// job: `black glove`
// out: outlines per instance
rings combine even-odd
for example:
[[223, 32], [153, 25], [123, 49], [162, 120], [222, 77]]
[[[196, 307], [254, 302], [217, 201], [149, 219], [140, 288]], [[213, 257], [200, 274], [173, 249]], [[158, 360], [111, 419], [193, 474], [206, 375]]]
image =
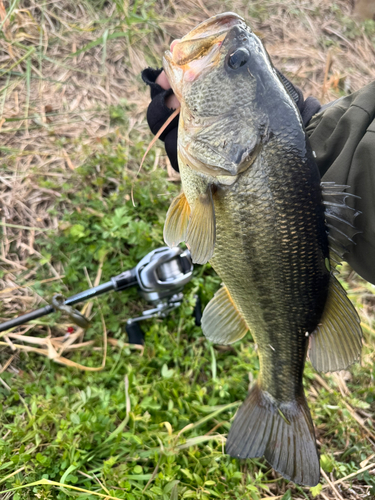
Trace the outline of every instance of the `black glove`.
[[[166, 98], [174, 93], [172, 89], [165, 90], [159, 85], [154, 82], [162, 71], [162, 69], [156, 69], [148, 68], [142, 71], [142, 78], [144, 82], [150, 86], [151, 94], [151, 99], [152, 99], [147, 111], [147, 121], [152, 132], [155, 136], [160, 129], [169, 117], [173, 114], [174, 110], [167, 107], [165, 103]], [[159, 137], [165, 144], [165, 148], [169, 159], [174, 170], [179, 171], [177, 155], [177, 135], [179, 116], [176, 116]]]
[[[155, 83], [156, 78], [160, 75], [163, 69], [156, 69], [148, 68], [142, 71], [142, 78], [144, 82], [150, 86], [152, 99], [147, 111], [147, 120], [152, 133], [155, 135], [165, 122], [172, 114], [174, 110], [167, 107], [165, 103], [166, 98], [173, 93], [172, 89], [165, 90], [159, 85]], [[302, 92], [299, 88], [294, 86], [282, 73], [276, 70], [279, 77], [296, 103], [300, 112], [305, 127], [312, 117], [320, 110], [321, 106], [318, 100], [312, 96], [304, 100]], [[165, 144], [166, 151], [172, 166], [177, 172], [179, 171], [177, 155], [177, 143], [178, 117], [177, 115], [159, 137]]]

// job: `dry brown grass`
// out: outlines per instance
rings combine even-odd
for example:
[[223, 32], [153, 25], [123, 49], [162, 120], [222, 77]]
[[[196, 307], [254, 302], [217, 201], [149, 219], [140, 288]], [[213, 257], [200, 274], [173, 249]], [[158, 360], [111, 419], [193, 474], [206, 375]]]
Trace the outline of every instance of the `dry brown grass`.
[[[102, 45], [74, 57], [68, 57], [75, 51], [101, 36], [105, 30], [92, 28], [95, 20], [99, 21], [105, 13], [109, 18], [113, 13], [115, 5], [108, 5], [104, 12], [94, 12], [70, 1], [50, 2], [42, 9], [37, 1], [21, 3], [14, 13], [14, 20], [6, 22], [4, 32], [8, 40], [0, 42], [1, 67], [19, 72], [23, 76], [5, 75], [2, 79], [3, 98], [0, 111], [0, 141], [2, 148], [0, 178], [0, 212], [3, 234], [0, 244], [0, 267], [8, 271], [1, 283], [4, 309], [13, 315], [35, 307], [40, 300], [27, 288], [8, 291], [17, 285], [19, 273], [23, 271], [23, 282], [32, 281], [36, 273], [25, 264], [29, 256], [39, 253], [34, 244], [35, 237], [45, 230], [58, 227], [58, 217], [49, 217], [48, 210], [54, 206], [60, 211], [72, 208], [58, 200], [61, 196], [57, 189], [52, 190], [41, 186], [39, 181], [51, 178], [58, 184], [70, 178], [76, 168], [101, 149], [101, 140], [115, 130], [110, 125], [108, 109], [125, 98], [130, 102], [137, 102], [138, 109], [130, 119], [129, 131], [135, 126], [143, 136], [148, 133], [143, 118], [147, 103], [146, 93], [141, 93], [139, 87], [139, 73], [146, 64], [141, 50], [136, 52], [124, 39], [108, 43], [106, 62], [102, 57]], [[26, 61], [19, 62], [28, 50], [17, 48], [19, 41], [31, 48], [42, 45], [45, 58], [42, 62], [31, 54]], [[62, 266], [50, 267], [51, 276], [58, 279], [63, 273]], [[26, 226], [26, 228], [15, 228], [10, 225]]]

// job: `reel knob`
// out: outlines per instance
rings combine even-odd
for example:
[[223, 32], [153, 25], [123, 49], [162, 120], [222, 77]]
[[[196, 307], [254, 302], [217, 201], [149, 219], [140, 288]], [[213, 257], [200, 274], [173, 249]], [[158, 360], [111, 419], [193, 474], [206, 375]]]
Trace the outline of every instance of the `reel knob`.
[[129, 344], [133, 344], [144, 345], [144, 340], [145, 336], [138, 322], [131, 322], [131, 321], [126, 323], [126, 327], [125, 328], [128, 335], [128, 340]]

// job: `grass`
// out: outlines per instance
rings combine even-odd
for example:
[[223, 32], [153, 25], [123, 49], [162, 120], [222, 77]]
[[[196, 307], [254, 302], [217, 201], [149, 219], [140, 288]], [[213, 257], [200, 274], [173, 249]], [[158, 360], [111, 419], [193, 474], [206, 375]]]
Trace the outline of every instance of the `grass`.
[[[219, 286], [219, 279], [208, 266], [197, 266], [181, 307], [164, 319], [150, 320], [144, 326], [146, 342], [143, 352], [126, 345], [125, 320], [138, 315], [146, 306], [135, 290], [108, 294], [94, 301], [86, 311], [92, 322], [85, 333], [57, 314], [38, 320], [16, 332], [54, 346], [73, 328], [76, 341], [63, 354], [66, 359], [89, 369], [83, 370], [58, 364], [47, 356], [15, 347], [31, 345], [9, 334], [0, 338], [0, 496], [4, 499], [117, 498], [131, 500], [139, 498], [174, 500], [189, 498], [206, 499], [369, 499], [375, 497], [374, 360], [374, 289], [344, 266], [341, 276], [363, 320], [365, 342], [361, 365], [355, 365], [347, 372], [326, 376], [318, 375], [307, 363], [305, 383], [319, 444], [323, 474], [321, 483], [313, 489], [296, 487], [281, 478], [262, 460], [237, 461], [224, 454], [225, 438], [239, 404], [245, 398], [249, 382], [258, 376], [259, 363], [250, 337], [226, 349], [206, 342], [192, 315], [196, 294], [205, 306]], [[0, 3], [0, 20], [4, 27], [0, 35], [1, 74], [0, 101], [1, 166], [0, 175], [1, 224], [0, 229], [0, 313], [1, 321], [42, 306], [57, 292], [72, 296], [97, 279], [103, 282], [136, 264], [148, 251], [163, 245], [162, 228], [169, 203], [180, 187], [171, 181], [161, 144], [149, 153], [142, 173], [137, 177], [138, 166], [151, 137], [144, 119], [149, 96], [140, 81], [139, 70], [148, 65], [159, 66], [161, 53], [173, 39], [218, 10], [217, 2], [140, 1], [116, 2], [85, 0], [81, 3], [17, 1]], [[242, 13], [261, 34], [276, 65], [309, 93], [328, 101], [373, 79], [375, 70], [365, 62], [374, 57], [374, 22], [355, 23], [347, 2], [325, 3], [319, 0], [281, 2], [225, 0], [219, 9]], [[104, 354], [104, 328], [110, 343]], [[136, 206], [130, 201], [133, 186]]]

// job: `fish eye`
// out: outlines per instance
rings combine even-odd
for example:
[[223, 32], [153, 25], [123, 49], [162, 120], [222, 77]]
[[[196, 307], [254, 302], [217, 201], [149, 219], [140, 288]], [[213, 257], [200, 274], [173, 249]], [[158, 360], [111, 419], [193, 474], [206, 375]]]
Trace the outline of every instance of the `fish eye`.
[[247, 49], [243, 48], [239, 48], [233, 53], [229, 56], [228, 63], [229, 67], [235, 70], [239, 69], [241, 67], [246, 64], [250, 57], [250, 55]]

